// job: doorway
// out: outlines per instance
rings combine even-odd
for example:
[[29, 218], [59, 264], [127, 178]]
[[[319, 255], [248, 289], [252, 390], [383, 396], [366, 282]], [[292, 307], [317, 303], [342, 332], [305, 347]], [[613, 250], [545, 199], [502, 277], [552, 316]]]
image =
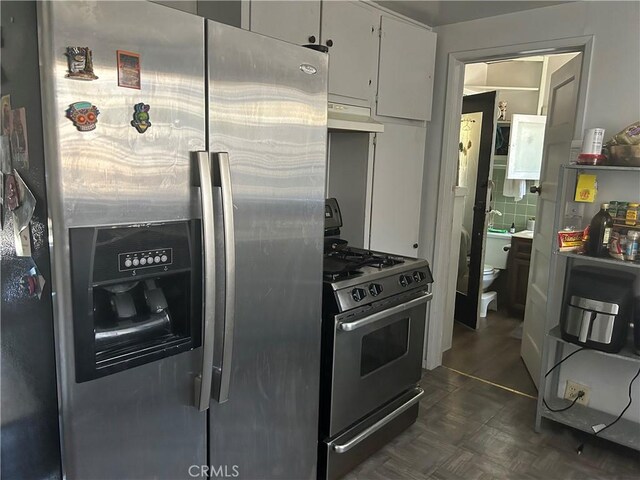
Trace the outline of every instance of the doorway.
[[[483, 193], [486, 200], [478, 212], [470, 243], [477, 243], [475, 268], [469, 271], [465, 312], [461, 307], [461, 293], [456, 294], [455, 313], [456, 325], [451, 325], [451, 348], [446, 350], [446, 340], [443, 336], [443, 364], [464, 374], [477, 375], [484, 379], [529, 394], [535, 393], [535, 388], [520, 357], [524, 304], [514, 305], [511, 291], [516, 286], [524, 287], [526, 296], [529, 259], [513, 258], [513, 252], [508, 253], [509, 261], [501, 265], [497, 276], [502, 281], [494, 283], [491, 294], [497, 294], [497, 311], [481, 314], [482, 286], [475, 297], [477, 310], [470, 309], [470, 286], [482, 285], [483, 273], [487, 266], [484, 258], [497, 258], [491, 251], [496, 241], [486, 235], [500, 237], [497, 242], [504, 253], [514, 248], [521, 253], [521, 247], [511, 247], [515, 240], [528, 242], [528, 251], [533, 250], [533, 228], [537, 196], [528, 190], [537, 186], [538, 175], [519, 182], [519, 198], [507, 198], [507, 184], [512, 181], [507, 175], [512, 169], [509, 162], [519, 155], [501, 151], [509, 134], [509, 127], [517, 132], [515, 125], [518, 116], [529, 115], [542, 116], [548, 107], [547, 91], [551, 74], [580, 53], [573, 52], [537, 57], [494, 60], [480, 63], [484, 67], [485, 84], [470, 84], [468, 78], [474, 76], [477, 83], [477, 63], [466, 65], [472, 75], [466, 75], [465, 93], [474, 93], [473, 89], [495, 90], [494, 104], [504, 103], [510, 111], [507, 118], [497, 109], [493, 109], [491, 132], [492, 137], [498, 137], [490, 147], [487, 159], [478, 158], [477, 190], [484, 186], [484, 192], [469, 190], [467, 194], [474, 197], [473, 206], [477, 210]], [[463, 96], [459, 147], [465, 148], [464, 131], [470, 120], [466, 115], [465, 104], [479, 95]], [[522, 85], [523, 72], [535, 72], [539, 80], [538, 86]], [[509, 82], [507, 74], [511, 69], [513, 78], [510, 82], [521, 85], [499, 89], [495, 84]], [[464, 224], [460, 227], [461, 243], [459, 259], [463, 262]], [[448, 275], [459, 274], [461, 265], [454, 265]], [[461, 187], [460, 176], [463, 157], [460, 157], [457, 186]], [[507, 233], [510, 226], [518, 232], [512, 240]], [[487, 213], [494, 231], [487, 233]], [[519, 267], [517, 281], [510, 269]], [[470, 247], [468, 266], [472, 264], [473, 253]], [[478, 329], [471, 331], [460, 324]]]

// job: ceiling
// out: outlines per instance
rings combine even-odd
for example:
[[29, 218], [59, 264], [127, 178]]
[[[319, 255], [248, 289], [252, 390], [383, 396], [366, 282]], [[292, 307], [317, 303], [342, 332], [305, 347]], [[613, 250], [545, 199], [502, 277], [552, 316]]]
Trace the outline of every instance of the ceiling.
[[447, 0], [430, 0], [426, 1], [406, 0], [374, 0], [374, 2], [396, 12], [430, 26], [437, 26], [483, 18], [559, 4], [569, 2], [565, 1], [488, 1], [481, 0], [469, 1]]

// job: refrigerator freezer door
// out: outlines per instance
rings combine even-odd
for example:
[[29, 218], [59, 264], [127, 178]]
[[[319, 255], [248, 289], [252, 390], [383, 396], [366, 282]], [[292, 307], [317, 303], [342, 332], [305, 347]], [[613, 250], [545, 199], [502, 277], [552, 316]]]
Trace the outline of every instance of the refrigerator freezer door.
[[[200, 371], [201, 347], [84, 383], [75, 383], [69, 252], [69, 228], [76, 227], [184, 220], [198, 216], [198, 194], [192, 183], [193, 164], [189, 153], [205, 149], [204, 19], [150, 2], [39, 2], [40, 48], [47, 176], [53, 232], [56, 337], [61, 404], [63, 468], [67, 478], [189, 478], [189, 466], [206, 464], [206, 413], [194, 408], [194, 378]], [[93, 69], [96, 79], [90, 81], [68, 78], [67, 47], [89, 47], [93, 54]], [[121, 50], [139, 55], [140, 89], [119, 86], [117, 52]], [[81, 132], [66, 115], [70, 104], [87, 101], [99, 110], [95, 129]], [[135, 126], [135, 106], [141, 103], [149, 105], [150, 124], [142, 134]]]
[[[228, 153], [232, 188], [235, 247], [235, 319], [228, 400], [221, 404], [213, 399], [210, 410], [210, 463], [214, 466], [236, 466], [240, 478], [316, 478], [321, 306], [321, 279], [323, 246], [327, 100], [327, 55], [213, 22], [207, 22], [209, 93], [209, 151]], [[220, 366], [222, 345], [216, 345], [213, 365]]]

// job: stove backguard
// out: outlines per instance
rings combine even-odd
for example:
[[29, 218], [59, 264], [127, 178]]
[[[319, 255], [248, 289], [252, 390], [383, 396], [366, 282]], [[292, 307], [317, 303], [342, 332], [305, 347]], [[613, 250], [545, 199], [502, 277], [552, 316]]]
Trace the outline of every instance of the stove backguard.
[[83, 382], [147, 363], [200, 346], [202, 289], [200, 228], [195, 222], [171, 222], [173, 223], [138, 225], [122, 227], [93, 227], [70, 229], [73, 295], [73, 312], [76, 382]]

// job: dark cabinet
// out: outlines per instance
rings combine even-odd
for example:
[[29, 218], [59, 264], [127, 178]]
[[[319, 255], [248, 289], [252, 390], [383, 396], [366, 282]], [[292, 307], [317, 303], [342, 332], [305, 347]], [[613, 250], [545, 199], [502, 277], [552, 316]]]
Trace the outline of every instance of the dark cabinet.
[[526, 303], [528, 282], [532, 244], [532, 238], [522, 238], [513, 236], [511, 240], [511, 245], [508, 262], [508, 288], [509, 310], [512, 315], [523, 316]]

